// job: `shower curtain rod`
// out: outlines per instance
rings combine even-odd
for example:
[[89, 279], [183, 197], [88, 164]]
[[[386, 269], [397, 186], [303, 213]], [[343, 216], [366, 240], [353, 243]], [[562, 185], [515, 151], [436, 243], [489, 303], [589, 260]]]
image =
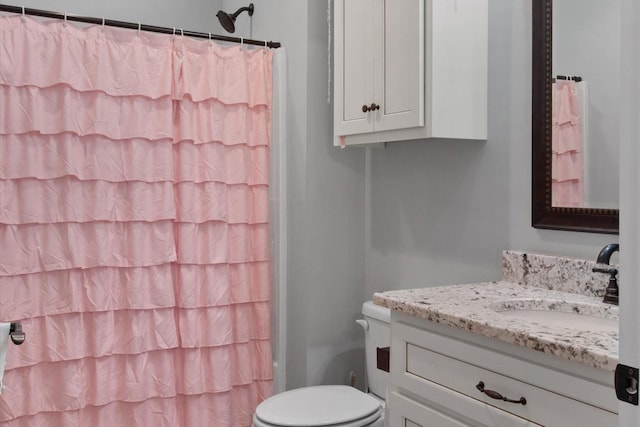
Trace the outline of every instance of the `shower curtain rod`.
[[177, 28], [163, 27], [109, 19], [74, 15], [37, 9], [27, 8], [16, 6], [0, 4], [0, 12], [6, 12], [36, 16], [71, 21], [94, 24], [152, 32], [167, 34], [179, 34], [184, 36], [222, 41], [275, 48], [281, 47], [281, 43], [270, 41], [264, 41], [234, 37], [191, 31], [187, 31]]

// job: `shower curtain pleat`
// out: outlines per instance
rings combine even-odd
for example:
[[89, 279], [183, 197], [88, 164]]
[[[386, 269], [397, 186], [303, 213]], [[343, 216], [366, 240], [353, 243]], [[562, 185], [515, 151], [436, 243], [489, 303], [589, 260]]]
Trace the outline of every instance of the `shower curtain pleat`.
[[0, 424], [7, 427], [60, 426], [249, 426], [255, 406], [272, 393], [272, 367], [270, 333], [271, 276], [268, 199], [271, 122], [271, 51], [221, 46], [213, 42], [99, 26], [78, 27], [60, 21], [42, 22], [23, 16], [0, 17], [0, 321], [21, 321], [29, 339], [21, 346], [12, 348], [0, 398]]

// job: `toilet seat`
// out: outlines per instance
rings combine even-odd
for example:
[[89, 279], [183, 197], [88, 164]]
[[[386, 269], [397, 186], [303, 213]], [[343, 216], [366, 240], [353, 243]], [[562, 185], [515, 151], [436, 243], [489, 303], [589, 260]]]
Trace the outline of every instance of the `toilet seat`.
[[308, 387], [292, 390], [275, 395], [261, 403], [256, 410], [253, 422], [255, 427], [290, 427], [294, 426], [307, 427], [333, 426], [348, 427], [362, 427], [372, 424], [384, 414], [383, 408], [379, 400], [352, 387], [331, 385]]

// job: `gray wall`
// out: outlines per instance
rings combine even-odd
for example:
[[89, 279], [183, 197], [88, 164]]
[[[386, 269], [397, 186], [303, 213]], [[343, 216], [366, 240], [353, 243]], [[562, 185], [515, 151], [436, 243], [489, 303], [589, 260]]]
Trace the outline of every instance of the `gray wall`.
[[[364, 288], [364, 150], [340, 150], [332, 147], [332, 106], [327, 103], [327, 1], [264, 0], [255, 2], [255, 12], [251, 25], [244, 14], [237, 20], [237, 36], [281, 41], [287, 50], [288, 66], [288, 136], [287, 140], [288, 162], [288, 221], [287, 346], [286, 369], [288, 389], [315, 384], [347, 383], [350, 371], [355, 372], [359, 386], [363, 387], [363, 333], [354, 320], [360, 317]], [[247, 2], [236, 0], [225, 0], [222, 6], [231, 13]]]
[[[604, 244], [617, 240], [617, 236], [535, 230], [530, 226], [531, 74], [531, 3], [527, 0], [490, 0], [489, 99], [489, 141], [481, 142], [439, 140], [392, 143], [381, 149], [339, 149], [331, 147], [331, 110], [325, 102], [327, 78], [326, 2], [274, 1], [259, 2], [253, 20], [253, 37], [277, 39], [286, 45], [289, 61], [289, 236], [287, 388], [330, 382], [345, 383], [348, 371], [361, 372], [362, 363], [357, 350], [362, 344], [361, 333], [354, 325], [362, 301], [370, 299], [374, 291], [498, 279], [501, 274], [501, 250], [517, 249], [580, 257], [594, 258]], [[232, 10], [244, 3], [225, 1], [225, 9]]]
[[455, 141], [441, 140], [391, 143], [384, 149], [371, 149], [367, 180], [367, 228], [365, 254], [365, 300], [376, 291], [500, 279], [501, 274], [501, 251], [505, 249], [525, 250], [593, 259], [606, 242], [619, 240], [617, 236], [540, 230], [530, 227], [531, 169], [531, 2], [527, 0], [490, 0], [489, 5], [489, 135], [487, 142]]
[[71, 14], [106, 18], [152, 25], [181, 28], [188, 30], [207, 32], [212, 32], [216, 12], [223, 0], [183, 0], [179, 1], [161, 0], [57, 0], [4, 0], [0, 3], [59, 12]]
[[[362, 334], [353, 321], [359, 317], [361, 303], [376, 291], [495, 279], [500, 277], [500, 252], [506, 248], [591, 258], [609, 241], [617, 241], [617, 236], [535, 230], [530, 227], [531, 4], [529, 0], [490, 0], [489, 95], [489, 141], [481, 142], [435, 140], [387, 144], [385, 149], [333, 149], [331, 107], [326, 103], [327, 69], [326, 1], [263, 0], [255, 2], [257, 10], [250, 24], [244, 15], [237, 21], [238, 36], [281, 41], [288, 51], [288, 226], [287, 388], [312, 384], [345, 382], [351, 369], [362, 379]], [[98, 1], [62, 0], [52, 3], [45, 0], [16, 0], [13, 4], [169, 26], [183, 26], [192, 30], [222, 32], [213, 15], [220, 8], [231, 11], [247, 3], [235, 0], [217, 1]]]

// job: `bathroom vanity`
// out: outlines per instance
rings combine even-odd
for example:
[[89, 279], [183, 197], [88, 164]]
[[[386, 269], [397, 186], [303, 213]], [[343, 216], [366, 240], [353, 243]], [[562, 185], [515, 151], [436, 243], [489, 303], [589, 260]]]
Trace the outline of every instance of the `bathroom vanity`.
[[[614, 389], [614, 372], [618, 357], [617, 307], [602, 303], [600, 277], [591, 274], [591, 262], [510, 252], [505, 252], [503, 281], [386, 292], [374, 294], [374, 303], [391, 308], [391, 379], [388, 414], [391, 427], [410, 426], [582, 426], [616, 426], [618, 405]], [[566, 291], [573, 285], [581, 285], [580, 293]], [[584, 273], [581, 277], [568, 276], [576, 271]]]

